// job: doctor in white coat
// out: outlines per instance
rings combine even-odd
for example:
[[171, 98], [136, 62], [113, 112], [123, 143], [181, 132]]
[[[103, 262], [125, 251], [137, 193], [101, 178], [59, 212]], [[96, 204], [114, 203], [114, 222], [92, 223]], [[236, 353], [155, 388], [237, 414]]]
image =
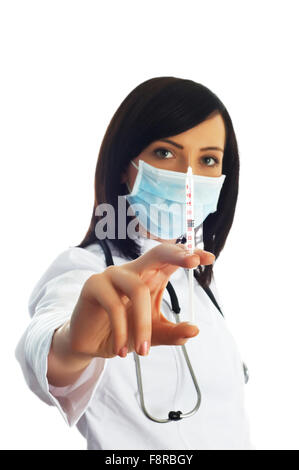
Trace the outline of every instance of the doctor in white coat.
[[[90, 226], [84, 239], [78, 246], [68, 248], [55, 259], [34, 287], [29, 300], [29, 312], [32, 318], [15, 351], [30, 389], [47, 404], [56, 406], [69, 426], [76, 425], [86, 439], [88, 449], [240, 450], [254, 449], [251, 442], [248, 418], [244, 406], [244, 388], [247, 377], [238, 347], [226, 324], [215, 282], [213, 266], [223, 248], [233, 221], [238, 191], [239, 161], [237, 142], [229, 114], [220, 100], [209, 89], [193, 81], [172, 77], [157, 77], [140, 84], [124, 100], [110, 122], [100, 149], [95, 178], [95, 202]], [[183, 225], [177, 208], [184, 205], [180, 194], [188, 164], [192, 166], [195, 182], [195, 228], [202, 234], [193, 255], [184, 250]], [[187, 268], [194, 268], [195, 324], [190, 324]], [[198, 402], [199, 395], [183, 352], [186, 348], [200, 392], [200, 404], [194, 413], [184, 417]], [[107, 257], [102, 246], [104, 227], [106, 231], [105, 242], [114, 264], [107, 267]], [[174, 318], [173, 297], [179, 306], [179, 324]], [[138, 381], [136, 356], [142, 370], [142, 390]], [[148, 414], [159, 419], [153, 420], [147, 416], [142, 405], [145, 401]], [[171, 215], [168, 225], [164, 223], [165, 212]], [[174, 292], [169, 298], [169, 284]], [[132, 212], [135, 203], [140, 210]], [[109, 207], [114, 209], [113, 217], [109, 213]], [[197, 248], [201, 242], [205, 250]], [[138, 237], [131, 237], [133, 231]]]

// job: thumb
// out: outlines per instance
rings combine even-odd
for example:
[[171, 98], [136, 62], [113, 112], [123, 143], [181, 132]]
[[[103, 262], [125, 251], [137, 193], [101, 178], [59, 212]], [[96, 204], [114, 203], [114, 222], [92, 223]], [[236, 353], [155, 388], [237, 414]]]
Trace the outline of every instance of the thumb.
[[153, 323], [152, 336], [152, 345], [179, 345], [184, 344], [190, 338], [195, 336], [200, 332], [199, 328], [195, 324], [191, 324], [186, 322], [175, 324], [167, 320], [161, 313], [159, 321], [154, 325]]

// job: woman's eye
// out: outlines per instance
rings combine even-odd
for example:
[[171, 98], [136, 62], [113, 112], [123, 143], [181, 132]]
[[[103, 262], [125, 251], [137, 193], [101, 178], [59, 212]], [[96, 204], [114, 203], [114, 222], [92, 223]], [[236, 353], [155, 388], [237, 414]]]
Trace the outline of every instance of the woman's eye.
[[[160, 159], [170, 159], [172, 154], [172, 152], [165, 148], [158, 148], [154, 150], [154, 154], [158, 156], [159, 156]], [[218, 165], [219, 163], [218, 159], [215, 157], [209, 156], [205, 156], [207, 157], [202, 157], [202, 160], [206, 166], [212, 167]]]
[[[157, 152], [161, 152], [163, 153], [164, 151], [164, 154], [167, 153], [171, 153], [170, 151], [164, 148], [159, 148], [155, 150], [154, 151], [154, 152], [157, 156]], [[164, 156], [160, 156], [161, 159], [167, 159], [171, 157], [168, 157], [164, 155]]]
[[206, 156], [208, 157], [203, 157], [203, 160], [207, 166], [215, 166], [219, 163], [217, 159], [214, 157]]

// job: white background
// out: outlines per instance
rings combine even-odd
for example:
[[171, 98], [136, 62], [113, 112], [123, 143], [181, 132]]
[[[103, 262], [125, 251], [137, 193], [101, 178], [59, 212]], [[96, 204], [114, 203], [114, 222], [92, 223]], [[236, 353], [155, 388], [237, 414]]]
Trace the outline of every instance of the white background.
[[298, 148], [298, 28], [295, 1], [174, 1], [101, 1], [81, 0], [22, 1], [8, 0], [0, 2], [1, 86], [1, 263], [2, 282], [1, 309], [1, 448], [6, 449], [85, 449], [85, 441], [76, 428], [68, 428], [58, 410], [43, 403], [27, 387], [14, 354], [16, 343], [29, 322], [27, 304], [30, 292], [42, 273], [60, 252], [82, 240], [88, 227], [92, 211], [94, 170], [101, 141], [109, 122], [120, 103], [139, 83], [156, 76], [173, 76], [192, 79], [205, 85], [217, 94], [227, 107], [233, 121], [239, 145], [241, 163], [240, 190], [235, 219], [225, 247], [215, 266], [215, 275], [225, 316], [251, 374], [246, 390], [246, 404], [251, 426], [252, 440], [257, 449], [299, 449], [298, 316]]

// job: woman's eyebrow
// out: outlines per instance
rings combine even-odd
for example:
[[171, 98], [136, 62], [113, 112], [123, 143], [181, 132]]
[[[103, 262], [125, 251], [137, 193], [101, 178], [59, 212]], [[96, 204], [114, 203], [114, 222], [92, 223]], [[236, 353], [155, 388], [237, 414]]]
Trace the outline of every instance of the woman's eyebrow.
[[[178, 148], [183, 149], [185, 148], [181, 145], [171, 140], [167, 139], [160, 139], [160, 141], [166, 142], [171, 144], [177, 147]], [[219, 147], [215, 146], [207, 146], [209, 147], [205, 147], [198, 149], [201, 150], [218, 150], [224, 153], [224, 150]]]

